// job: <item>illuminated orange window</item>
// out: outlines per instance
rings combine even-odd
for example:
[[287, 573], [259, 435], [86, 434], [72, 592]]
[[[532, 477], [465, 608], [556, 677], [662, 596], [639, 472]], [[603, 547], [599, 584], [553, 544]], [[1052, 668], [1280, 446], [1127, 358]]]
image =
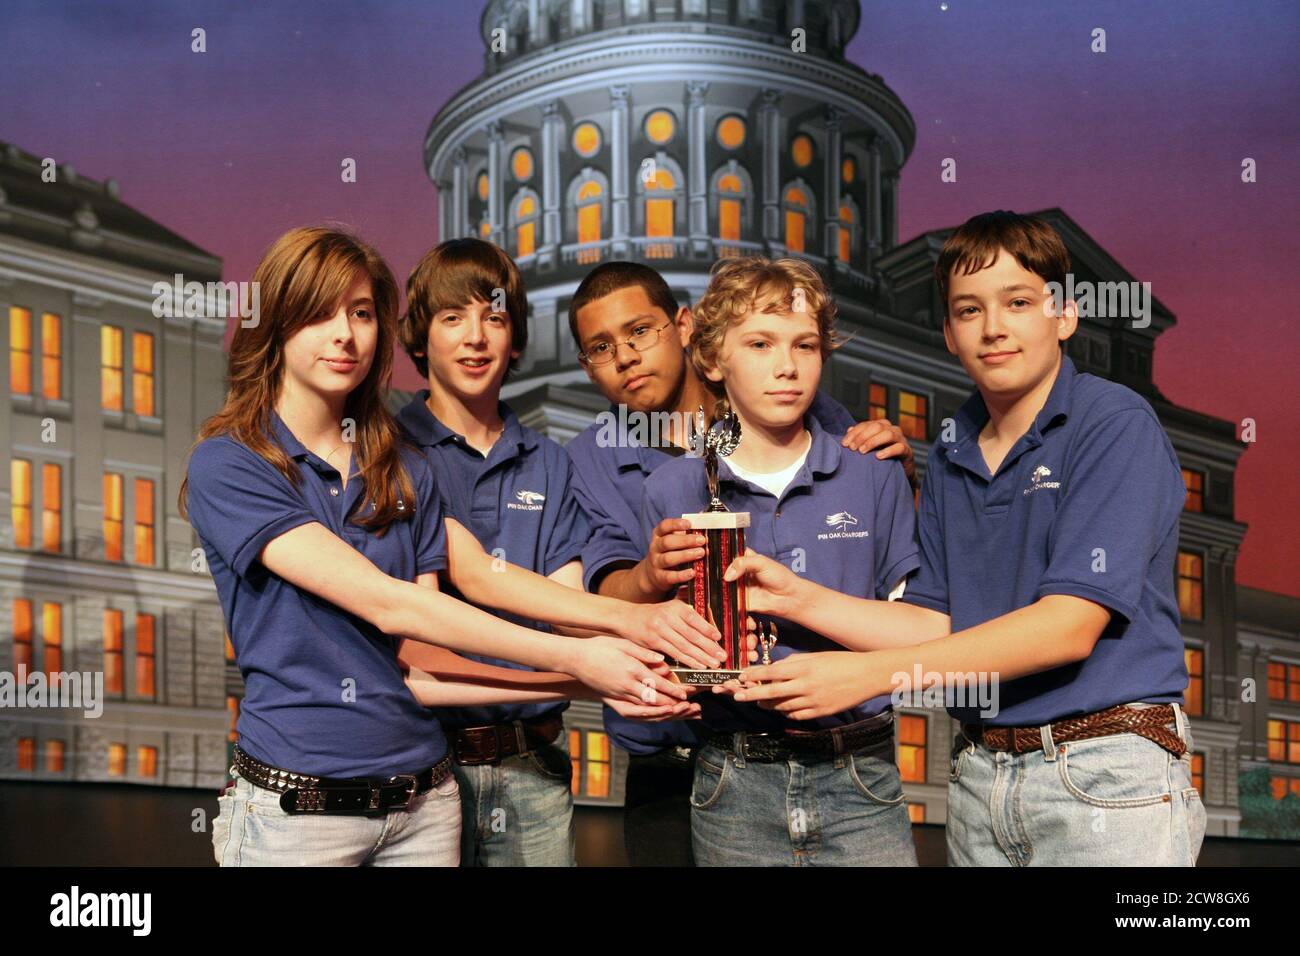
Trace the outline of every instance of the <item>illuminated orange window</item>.
[[142, 777], [157, 777], [157, 763], [158, 753], [157, 748], [150, 746], [141, 746], [137, 748], [138, 775]]
[[225, 653], [225, 659], [229, 661], [233, 661], [237, 658], [234, 649], [228, 633], [224, 633]]
[[488, 201], [490, 182], [487, 172], [482, 172], [477, 176], [476, 188], [477, 194], [480, 200], [484, 202]]
[[927, 721], [924, 716], [900, 714], [898, 718], [898, 764], [902, 781], [924, 783], [927, 779]]
[[151, 479], [135, 478], [134, 485], [135, 521], [134, 526], [134, 563], [142, 565], [151, 565], [155, 563], [154, 506], [154, 483]]
[[1284, 700], [1286, 696], [1286, 665], [1279, 661], [1269, 661], [1267, 665], [1267, 682], [1268, 698], [1275, 700]]
[[45, 551], [57, 553], [61, 550], [61, 466], [46, 462], [42, 467], [42, 547]]
[[1300, 797], [1300, 778], [1291, 778], [1279, 776], [1270, 776], [1270, 782], [1271, 796], [1277, 800], [1284, 800], [1288, 795]]
[[593, 156], [599, 151], [601, 144], [601, 135], [599, 129], [594, 123], [584, 122], [577, 125], [574, 130], [572, 140], [574, 149], [581, 157], [588, 158]]
[[[676, 187], [675, 179], [669, 170], [661, 168], [656, 170], [655, 177], [646, 183], [647, 196], [645, 203], [646, 236], [650, 238], [669, 237], [674, 236], [674, 198], [650, 198], [651, 194], [656, 190], [671, 191]], [[673, 250], [671, 243], [647, 244], [646, 255], [650, 258], [664, 258], [671, 257]]]
[[234, 695], [227, 695], [227, 709], [229, 717], [228, 730], [228, 742], [234, 743], [238, 741], [237, 725], [240, 709], [240, 705], [239, 698]]
[[127, 765], [127, 749], [125, 744], [112, 742], [109, 746], [108, 759], [108, 775], [120, 777], [126, 775]]
[[515, 208], [516, 228], [516, 257], [522, 257], [533, 254], [535, 250], [536, 210], [536, 200], [530, 195], [523, 195], [516, 202]]
[[123, 611], [115, 608], [105, 608], [103, 616], [103, 662], [105, 678], [105, 693], [119, 695], [123, 694]]
[[611, 760], [609, 739], [606, 734], [593, 731], [586, 731], [586, 753], [584, 757], [586, 765], [586, 795], [594, 797], [609, 797], [611, 781]]
[[675, 131], [675, 121], [672, 114], [666, 110], [655, 110], [647, 115], [644, 128], [647, 138], [653, 143], [660, 145], [664, 144], [671, 140]]
[[899, 390], [899, 427], [908, 438], [923, 440], [928, 440], [928, 399], [924, 396], [906, 391]]
[[1185, 693], [1185, 700], [1184, 709], [1189, 716], [1198, 716], [1204, 714], [1204, 653], [1201, 649], [1185, 648], [1185, 660], [1189, 675], [1189, 683]]
[[135, 677], [136, 683], [135, 690], [136, 696], [151, 699], [156, 697], [155, 678], [156, 664], [155, 641], [155, 628], [156, 620], [153, 615], [141, 613], [136, 615]]
[[[601, 184], [595, 180], [588, 180], [579, 187], [577, 194], [577, 225], [578, 231], [577, 242], [582, 243], [598, 242], [602, 237], [602, 215], [601, 200], [603, 192]], [[582, 263], [598, 262], [601, 250], [596, 249], [579, 250], [578, 261]]]
[[51, 313], [42, 313], [42, 395], [49, 399], [58, 399], [62, 398], [61, 389], [62, 354], [61, 341], [61, 319], [59, 315]]
[[1288, 735], [1287, 742], [1287, 763], [1300, 764], [1300, 722], [1293, 722], [1287, 722]]
[[852, 183], [856, 176], [856, 164], [854, 160], [851, 156], [845, 156], [842, 162], [841, 169], [842, 181], [846, 184]]
[[32, 474], [31, 461], [14, 457], [11, 461], [11, 516], [14, 529], [15, 548], [30, 548], [32, 544]]
[[797, 167], [806, 168], [811, 164], [813, 157], [813, 142], [807, 135], [801, 134], [794, 138], [791, 144], [791, 158]]
[[17, 770], [22, 771], [35, 771], [35, 739], [23, 737], [17, 739]]
[[717, 127], [717, 137], [720, 144], [727, 149], [735, 149], [742, 145], [745, 139], [746, 131], [745, 121], [740, 116], [730, 115], [720, 120]]
[[1286, 762], [1286, 722], [1279, 720], [1268, 720], [1267, 725], [1267, 760], [1277, 762]]
[[31, 600], [18, 598], [12, 601], [12, 617], [14, 672], [21, 682], [26, 683], [26, 675], [31, 675], [33, 659], [33, 604]]
[[1300, 702], [1300, 665], [1290, 664], [1287, 667], [1287, 700], [1294, 702]]
[[868, 420], [884, 419], [888, 417], [888, 394], [886, 385], [874, 383], [869, 386], [869, 397]]
[[123, 561], [123, 480], [121, 474], [105, 473], [103, 477], [103, 532], [105, 543], [105, 559], [111, 561]]
[[844, 262], [851, 261], [852, 235], [855, 223], [853, 209], [847, 205], [841, 205], [840, 210], [840, 227], [838, 231], [838, 243], [839, 259]]
[[480, 223], [479, 231], [481, 238], [486, 239], [491, 235], [491, 225], [489, 219], [483, 219]]
[[45, 771], [52, 773], [61, 773], [65, 771], [65, 757], [66, 749], [64, 741], [52, 739], [45, 742]]
[[1204, 784], [1205, 762], [1205, 755], [1199, 752], [1192, 752], [1191, 770], [1192, 782], [1197, 791], [1203, 795], [1205, 791]]
[[62, 616], [62, 605], [54, 602], [42, 602], [42, 640], [43, 668], [50, 686], [57, 686], [60, 682], [58, 675], [63, 669]]
[[532, 152], [524, 146], [513, 151], [511, 155], [511, 170], [515, 178], [520, 181], [527, 181], [532, 177], [534, 170], [534, 162]]
[[150, 417], [154, 416], [154, 335], [143, 332], [134, 332], [132, 338], [132, 351], [133, 359], [132, 376], [133, 410], [137, 415]]
[[123, 333], [121, 328], [105, 325], [101, 329], [101, 405], [104, 410], [122, 411], [123, 404]]
[[9, 310], [10, 328], [10, 368], [11, 390], [13, 394], [32, 395], [32, 331], [30, 310], [11, 305]]
[[581, 795], [581, 732], [577, 730], [568, 730], [570, 756], [572, 765], [571, 788], [572, 795]]
[[805, 236], [809, 201], [804, 192], [798, 188], [792, 187], [785, 192], [786, 209], [785, 214], [785, 244], [788, 250], [796, 252], [805, 252]]
[[925, 804], [913, 803], [908, 803], [907, 807], [910, 822], [914, 824], [923, 824], [926, 820], [926, 809]]
[[719, 201], [719, 239], [726, 241], [740, 241], [742, 204], [740, 199], [729, 198], [728, 194], [743, 194], [743, 185], [738, 176], [728, 173], [718, 179], [718, 191], [722, 195]]
[[1177, 582], [1180, 613], [1185, 620], [1203, 620], [1203, 560], [1201, 556], [1192, 552], [1179, 551], [1177, 559]]
[[1182, 474], [1187, 491], [1187, 495], [1184, 504], [1184, 510], [1191, 512], [1203, 512], [1204, 473], [1198, 471], [1184, 468]]

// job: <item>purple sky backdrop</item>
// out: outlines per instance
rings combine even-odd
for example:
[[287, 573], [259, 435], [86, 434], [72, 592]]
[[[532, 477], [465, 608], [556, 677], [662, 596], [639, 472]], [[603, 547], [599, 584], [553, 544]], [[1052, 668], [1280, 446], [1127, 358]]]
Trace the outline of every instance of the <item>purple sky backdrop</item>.
[[[918, 143], [901, 176], [900, 238], [958, 223], [980, 210], [1061, 207], [1176, 314], [1179, 324], [1158, 341], [1155, 371], [1158, 386], [1175, 402], [1237, 422], [1254, 417], [1259, 434], [1238, 469], [1237, 518], [1251, 525], [1238, 566], [1239, 581], [1300, 596], [1300, 511], [1294, 504], [1300, 461], [1300, 405], [1294, 399], [1300, 344], [1296, 318], [1300, 148], [1300, 8], [1291, 0], [1247, 2], [1005, 2], [868, 0], [849, 56], [892, 86], [916, 118]], [[122, 199], [225, 260], [226, 278], [247, 280], [266, 245], [290, 226], [325, 220], [344, 221], [381, 248], [401, 281], [436, 237], [437, 192], [423, 174], [421, 148], [429, 120], [452, 93], [481, 74], [483, 61], [478, 2], [309, 3], [29, 3], [6, 0], [0, 32], [0, 138], [95, 177], [119, 180]], [[414, 388], [419, 380], [403, 356], [394, 384]], [[1258, 183], [1241, 183], [1241, 161], [1248, 156], [1258, 163]], [[358, 183], [340, 182], [342, 158], [358, 160]], [[190, 52], [192, 28], [207, 30], [207, 53]], [[940, 182], [940, 163], [955, 158], [958, 182]], [[1105, 29], [1107, 53], [1091, 53], [1093, 28]]]

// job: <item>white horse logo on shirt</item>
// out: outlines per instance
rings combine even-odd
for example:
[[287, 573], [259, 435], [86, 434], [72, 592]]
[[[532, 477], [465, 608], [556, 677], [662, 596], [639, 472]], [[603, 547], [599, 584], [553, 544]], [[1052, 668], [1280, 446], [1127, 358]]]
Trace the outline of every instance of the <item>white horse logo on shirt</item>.
[[858, 520], [847, 511], [843, 511], [838, 513], [827, 516], [826, 521], [827, 526], [832, 527], [838, 526], [840, 531], [846, 531], [850, 525], [858, 525]]

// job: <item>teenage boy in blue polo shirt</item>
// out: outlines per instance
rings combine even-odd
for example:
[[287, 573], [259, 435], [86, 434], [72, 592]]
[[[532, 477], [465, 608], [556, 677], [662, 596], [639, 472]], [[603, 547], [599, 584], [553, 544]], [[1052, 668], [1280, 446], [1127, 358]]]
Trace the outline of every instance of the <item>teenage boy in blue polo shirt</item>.
[[[593, 527], [583, 554], [584, 582], [588, 590], [639, 602], [657, 601], [691, 576], [687, 566], [699, 553], [695, 537], [680, 518], [664, 520], [649, 536], [641, 531], [640, 516], [644, 482], [655, 469], [685, 453], [686, 437], [676, 428], [653, 430], [642, 427], [655, 416], [678, 425], [701, 405], [711, 408], [715, 397], [689, 359], [692, 313], [679, 304], [659, 272], [641, 263], [615, 261], [599, 265], [582, 280], [569, 305], [569, 325], [583, 365], [591, 381], [611, 404], [609, 412], [566, 445], [575, 466], [574, 489]], [[632, 865], [690, 865], [690, 796], [693, 781], [692, 750], [699, 742], [693, 724], [683, 721], [651, 723], [626, 719], [607, 706], [604, 723], [611, 740], [630, 753], [625, 792], [625, 845]], [[844, 445], [863, 454], [875, 450], [879, 458], [899, 457], [911, 479], [912, 452], [900, 430], [885, 420], [857, 423], [842, 405], [818, 391], [809, 410], [826, 431], [845, 434]], [[698, 666], [705, 666], [696, 649], [680, 644], [658, 648]]]
[[[885, 598], [918, 567], [912, 492], [900, 464], [849, 452], [807, 412], [817, 388], [824, 359], [834, 346], [834, 304], [815, 269], [802, 260], [749, 258], [720, 262], [696, 311], [691, 358], [741, 421], [740, 446], [719, 464], [719, 493], [728, 510], [751, 514], [746, 543], [758, 552], [796, 564], [808, 578], [845, 593]], [[893, 713], [888, 694], [807, 722], [713, 693], [701, 699], [704, 744], [698, 752], [691, 803], [692, 847], [699, 865], [915, 865], [916, 857], [898, 769], [894, 762]], [[668, 462], [646, 479], [641, 525], [648, 536], [663, 519], [704, 511], [709, 499], [702, 460], [694, 457]], [[812, 630], [781, 620], [774, 657], [814, 655], [836, 645]]]
[[[924, 484], [919, 521], [922, 567], [901, 601], [889, 606], [835, 594], [754, 555], [739, 558], [727, 575], [751, 572], [749, 593], [757, 610], [787, 615], [865, 653], [844, 653], [747, 669], [742, 679], [767, 682], [734, 695], [796, 717], [815, 717], [889, 690], [914, 693], [943, 682], [951, 715], [963, 724], [952, 755], [947, 826], [949, 862], [958, 865], [1194, 865], [1204, 833], [1205, 812], [1190, 776], [1191, 737], [1179, 701], [1188, 682], [1173, 580], [1184, 489], [1177, 456], [1148, 402], [1126, 387], [1077, 371], [1062, 349], [1078, 323], [1074, 302], [1057, 303], [1050, 290], [1065, 288], [1069, 256], [1055, 230], [1037, 218], [999, 211], [971, 218], [944, 244], [935, 271], [946, 309], [945, 340], [977, 387], [956, 416], [955, 435], [936, 441]], [[956, 689], [983, 677], [997, 696], [977, 703]]]
[[[446, 515], [474, 535], [482, 549], [502, 563], [533, 571], [582, 592], [580, 556], [588, 535], [587, 522], [572, 492], [570, 460], [562, 447], [523, 425], [500, 397], [501, 385], [527, 344], [527, 305], [522, 278], [512, 259], [495, 245], [476, 239], [456, 239], [438, 245], [420, 261], [407, 283], [408, 308], [401, 324], [402, 344], [429, 384], [397, 416], [404, 435], [423, 451], [432, 466]], [[566, 701], [436, 709], [451, 743], [463, 809], [462, 865], [568, 866], [574, 863], [570, 756], [562, 719]], [[493, 610], [498, 616], [537, 630], [550, 630], [544, 623]], [[480, 657], [474, 659], [504, 667], [528, 669], [508, 661]]]

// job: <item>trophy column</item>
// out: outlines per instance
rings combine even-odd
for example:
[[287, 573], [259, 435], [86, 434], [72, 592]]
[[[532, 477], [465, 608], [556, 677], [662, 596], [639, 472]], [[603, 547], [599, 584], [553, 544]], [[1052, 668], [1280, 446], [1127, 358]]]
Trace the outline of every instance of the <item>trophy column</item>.
[[747, 622], [744, 579], [726, 583], [722, 578], [734, 559], [745, 552], [744, 529], [750, 526], [750, 514], [746, 512], [711, 511], [683, 515], [693, 529], [706, 535], [705, 556], [694, 563], [688, 598], [698, 613], [717, 627], [722, 636], [722, 647], [727, 661], [721, 669], [693, 669], [674, 662], [672, 672], [681, 683], [706, 686], [720, 684], [737, 677], [747, 663]]

